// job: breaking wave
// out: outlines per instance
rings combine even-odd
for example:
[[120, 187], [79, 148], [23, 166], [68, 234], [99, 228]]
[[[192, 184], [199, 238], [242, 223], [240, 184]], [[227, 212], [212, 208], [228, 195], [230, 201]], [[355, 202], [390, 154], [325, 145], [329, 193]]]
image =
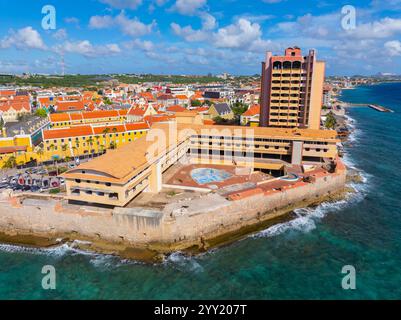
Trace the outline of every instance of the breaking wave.
[[20, 245], [4, 244], [0, 244], [0, 252], [26, 254], [30, 255], [47, 256], [57, 260], [63, 257], [70, 256], [70, 257], [77, 256], [83, 256], [89, 258], [89, 263], [93, 265], [96, 268], [102, 269], [106, 269], [115, 268], [123, 265], [132, 264], [137, 264], [141, 262], [124, 259], [118, 257], [113, 255], [102, 254], [89, 251], [81, 250], [75, 246], [84, 242], [77, 240], [73, 242], [49, 248], [41, 248], [29, 247]]
[[[313, 208], [303, 208], [294, 210], [295, 218], [287, 222], [274, 225], [250, 237], [271, 237], [282, 234], [288, 231], [296, 231], [306, 233], [316, 229], [316, 222], [324, 218], [327, 214], [340, 211], [363, 200], [367, 194], [370, 187], [369, 182], [371, 176], [358, 168], [356, 163], [348, 153], [343, 156], [343, 161], [348, 168], [358, 173], [361, 178], [361, 183], [350, 182], [346, 185], [355, 191], [347, 194], [345, 199], [333, 202], [325, 202]], [[357, 127], [357, 121], [348, 115], [346, 117], [347, 125], [352, 131], [345, 146], [355, 145], [358, 141], [362, 132]]]
[[176, 268], [180, 271], [187, 272], [202, 272], [205, 270], [204, 269], [195, 257], [189, 256], [186, 255], [181, 252], [174, 252], [165, 259], [164, 264], [168, 266], [172, 266]]

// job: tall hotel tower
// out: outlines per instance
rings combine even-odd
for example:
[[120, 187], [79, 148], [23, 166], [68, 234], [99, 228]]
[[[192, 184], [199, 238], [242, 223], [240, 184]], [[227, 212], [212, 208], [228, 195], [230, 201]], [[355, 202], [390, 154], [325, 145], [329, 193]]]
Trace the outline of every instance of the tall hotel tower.
[[286, 48], [284, 56], [273, 56], [271, 52], [267, 52], [266, 61], [262, 63], [262, 87], [261, 104], [260, 127], [302, 128], [319, 129], [323, 96], [323, 89], [325, 69], [325, 63], [316, 60], [316, 51], [310, 50], [308, 56], [302, 56], [300, 47]]

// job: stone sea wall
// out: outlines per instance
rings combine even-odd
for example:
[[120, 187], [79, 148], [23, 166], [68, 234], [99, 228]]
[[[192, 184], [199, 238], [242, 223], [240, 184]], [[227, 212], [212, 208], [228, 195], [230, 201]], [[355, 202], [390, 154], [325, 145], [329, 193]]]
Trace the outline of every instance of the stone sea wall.
[[293, 186], [279, 191], [264, 192], [260, 191], [232, 202], [215, 193], [204, 195], [197, 199], [168, 204], [162, 211], [156, 209], [132, 208], [98, 209], [84, 206], [80, 207], [69, 205], [59, 199], [34, 199], [21, 197], [17, 198], [4, 195], [0, 201], [0, 232], [14, 236], [19, 234], [55, 238], [66, 237], [78, 239], [89, 239], [123, 243], [129, 246], [153, 249], [159, 251], [166, 251], [186, 248], [203, 243], [206, 239], [211, 239], [253, 224], [276, 217], [283, 214], [279, 209], [307, 203], [313, 203], [313, 200], [344, 189], [346, 178], [346, 170], [339, 170], [334, 174], [318, 176], [313, 183], [299, 182]]

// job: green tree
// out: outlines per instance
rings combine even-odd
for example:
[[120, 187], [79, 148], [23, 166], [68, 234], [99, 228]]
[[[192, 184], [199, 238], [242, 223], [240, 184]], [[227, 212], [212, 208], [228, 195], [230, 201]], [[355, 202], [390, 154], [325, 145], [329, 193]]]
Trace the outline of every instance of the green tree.
[[4, 162], [3, 168], [6, 169], [11, 169], [16, 167], [17, 165], [16, 157], [14, 156], [10, 156], [12, 157], [9, 157], [5, 163]]
[[241, 102], [236, 102], [232, 107], [232, 108], [234, 115], [239, 116], [241, 115], [247, 111], [249, 107], [248, 105]]
[[47, 111], [43, 108], [39, 108], [41, 109], [37, 109], [35, 113], [35, 115], [40, 117], [45, 118], [47, 117]]
[[192, 100], [191, 102], [191, 106], [194, 107], [200, 107], [202, 105], [201, 101], [197, 100]]
[[336, 125], [337, 125], [337, 121], [333, 113], [331, 111], [327, 116], [325, 123], [325, 127], [328, 129], [335, 129]]

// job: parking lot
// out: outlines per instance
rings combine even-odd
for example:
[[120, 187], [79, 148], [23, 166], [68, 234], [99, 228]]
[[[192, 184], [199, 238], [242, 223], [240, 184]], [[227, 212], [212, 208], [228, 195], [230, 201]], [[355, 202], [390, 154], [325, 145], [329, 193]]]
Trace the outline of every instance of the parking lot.
[[51, 193], [59, 193], [64, 189], [65, 183], [64, 179], [58, 176], [63, 172], [76, 166], [72, 163], [71, 163], [62, 166], [54, 167], [39, 167], [24, 169], [13, 169], [0, 171], [0, 190], [11, 190], [15, 192]]

